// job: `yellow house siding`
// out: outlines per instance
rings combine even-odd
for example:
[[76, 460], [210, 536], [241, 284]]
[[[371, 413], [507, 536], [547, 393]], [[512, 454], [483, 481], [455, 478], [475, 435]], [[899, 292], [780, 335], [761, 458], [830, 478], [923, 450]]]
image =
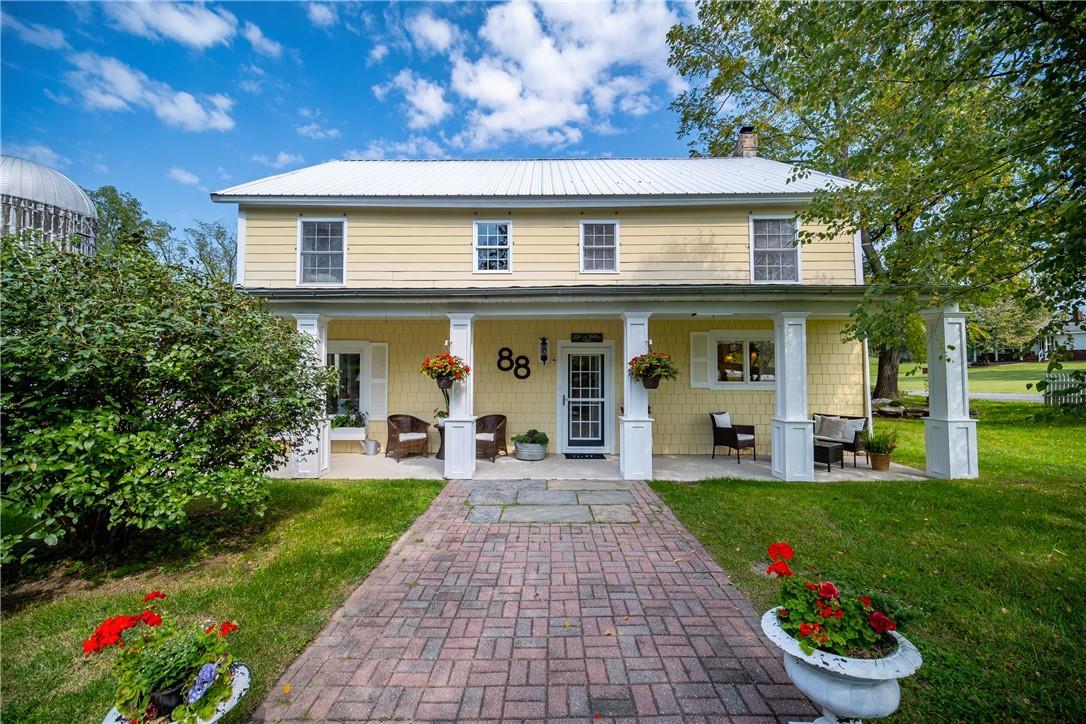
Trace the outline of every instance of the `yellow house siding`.
[[[313, 209], [248, 207], [244, 277], [247, 286], [278, 288], [296, 286], [298, 214], [318, 218], [348, 218], [347, 287], [457, 288], [546, 285], [613, 284], [750, 283], [749, 215], [795, 213], [797, 208], [702, 207], [619, 209], [517, 209], [495, 213], [490, 210], [450, 209]], [[804, 245], [801, 250], [802, 282], [809, 284], [855, 284], [854, 253], [851, 236]], [[580, 221], [614, 219], [620, 223], [620, 274], [580, 274]], [[473, 220], [507, 219], [511, 221], [512, 273], [473, 273]]]

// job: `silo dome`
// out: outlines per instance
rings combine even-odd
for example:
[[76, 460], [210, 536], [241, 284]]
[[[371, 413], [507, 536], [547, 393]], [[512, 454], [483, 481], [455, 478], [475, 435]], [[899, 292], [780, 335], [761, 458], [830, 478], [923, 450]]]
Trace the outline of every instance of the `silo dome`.
[[29, 230], [39, 231], [48, 239], [68, 239], [72, 249], [94, 254], [97, 213], [94, 203], [83, 189], [58, 171], [22, 158], [0, 155], [0, 195], [2, 199], [2, 225], [4, 234], [15, 234]]

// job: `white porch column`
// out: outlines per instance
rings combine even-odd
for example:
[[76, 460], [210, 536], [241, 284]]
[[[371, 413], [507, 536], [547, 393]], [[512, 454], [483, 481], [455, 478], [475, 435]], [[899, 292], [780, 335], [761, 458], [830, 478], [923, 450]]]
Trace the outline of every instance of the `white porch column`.
[[927, 327], [927, 356], [929, 391], [929, 416], [924, 418], [925, 432], [926, 472], [931, 477], [944, 479], [975, 478], [979, 475], [976, 424], [969, 416], [969, 406], [966, 319], [955, 304], [952, 308], [922, 311]]
[[[292, 475], [296, 477], [317, 477], [328, 470], [330, 463], [331, 446], [329, 421], [325, 418], [313, 432], [311, 436], [305, 440], [293, 451], [290, 465]], [[327, 341], [327, 318], [317, 314], [295, 314], [298, 331], [309, 336], [313, 342], [313, 351], [319, 364], [325, 365]]]
[[449, 314], [450, 326], [449, 353], [462, 359], [472, 370], [465, 381], [454, 383], [450, 391], [450, 410], [444, 424], [445, 445], [444, 476], [448, 479], [472, 479], [476, 463], [475, 443], [476, 421], [473, 411], [473, 381], [477, 373], [473, 360], [473, 314]]
[[649, 352], [649, 312], [623, 313], [624, 327], [623, 343], [624, 347], [623, 369], [624, 397], [624, 414], [620, 418], [621, 433], [620, 450], [620, 469], [625, 480], [642, 480], [652, 478], [652, 419], [649, 414], [648, 392], [641, 383], [633, 380], [628, 373], [628, 362], [632, 357]]
[[776, 413], [772, 418], [772, 472], [775, 478], [792, 481], [814, 481], [813, 443], [813, 423], [808, 414], [807, 383], [807, 341], [805, 312], [782, 312], [775, 316], [775, 391]]

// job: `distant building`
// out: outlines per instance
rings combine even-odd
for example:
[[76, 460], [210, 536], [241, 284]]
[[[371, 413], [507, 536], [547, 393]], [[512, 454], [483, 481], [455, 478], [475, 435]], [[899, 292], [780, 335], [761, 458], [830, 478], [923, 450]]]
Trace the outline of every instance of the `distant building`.
[[1071, 353], [1071, 359], [1078, 361], [1086, 360], [1086, 317], [1086, 309], [1076, 309], [1073, 313], [1072, 318], [1060, 332], [1044, 339], [1038, 344], [1034, 345], [1031, 356], [1044, 360], [1048, 359], [1055, 350], [1060, 347]]
[[87, 254], [94, 254], [96, 250], [97, 213], [93, 201], [78, 185], [59, 172], [45, 166], [18, 157], [0, 156], [0, 201], [2, 205], [1, 223], [3, 235], [16, 234], [26, 231], [40, 231], [45, 239], [66, 239], [71, 249]]

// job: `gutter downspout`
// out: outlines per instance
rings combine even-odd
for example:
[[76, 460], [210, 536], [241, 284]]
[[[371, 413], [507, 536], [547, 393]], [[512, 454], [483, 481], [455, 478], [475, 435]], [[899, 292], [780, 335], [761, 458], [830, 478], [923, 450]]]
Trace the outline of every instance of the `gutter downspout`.
[[868, 339], [863, 339], [863, 374], [864, 396], [864, 411], [867, 418], [869, 431], [874, 432], [873, 423], [873, 416], [871, 399], [870, 376], [869, 353]]

